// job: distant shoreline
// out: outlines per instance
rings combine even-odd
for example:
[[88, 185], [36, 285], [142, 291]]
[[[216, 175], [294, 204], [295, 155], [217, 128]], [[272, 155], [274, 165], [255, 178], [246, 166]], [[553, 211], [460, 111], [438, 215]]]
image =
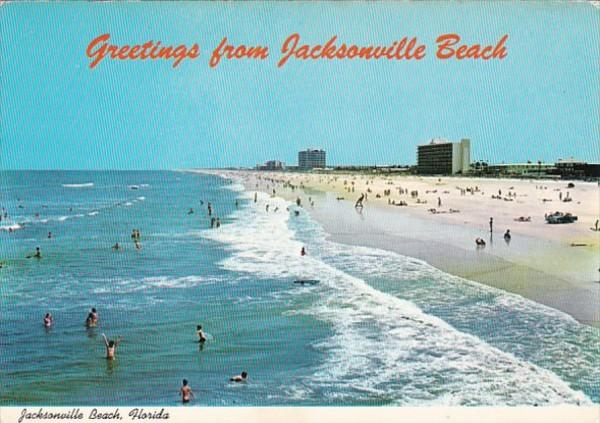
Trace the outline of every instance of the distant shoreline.
[[[520, 223], [500, 216], [498, 204], [503, 205], [508, 202], [491, 200], [486, 195], [476, 200], [474, 211], [469, 211], [460, 205], [471, 197], [453, 195], [454, 185], [444, 186], [447, 193], [442, 202], [457, 202], [462, 212], [454, 214], [431, 214], [426, 211], [427, 205], [420, 207], [410, 203], [406, 208], [387, 205], [387, 198], [374, 198], [378, 192], [393, 186], [382, 175], [327, 175], [308, 173], [285, 173], [219, 170], [206, 172], [231, 177], [243, 177], [247, 191], [252, 191], [259, 184], [258, 190], [272, 194], [272, 182], [266, 182], [265, 178], [291, 182], [297, 186], [296, 190], [284, 189], [279, 182], [275, 194], [292, 201], [299, 195], [305, 205], [310, 194], [316, 203], [314, 208], [305, 207], [335, 242], [378, 248], [421, 259], [448, 273], [523, 296], [537, 302], [565, 312], [584, 324], [600, 327], [600, 287], [597, 270], [597, 251], [600, 232], [587, 231], [587, 226], [595, 211], [588, 190], [596, 184], [576, 183], [575, 189], [584, 190], [570, 195], [580, 198], [586, 197], [586, 203], [576, 204], [584, 212], [578, 225], [548, 225], [540, 222], [539, 204], [526, 207], [527, 213], [535, 216], [537, 223]], [[530, 192], [538, 181], [500, 180], [496, 179], [452, 178], [452, 183], [509, 184], [518, 192]], [[356, 213], [353, 206], [355, 199], [366, 186], [358, 183], [359, 177], [370, 180], [371, 193], [361, 216]], [[439, 178], [395, 177], [392, 183], [416, 187], [418, 183], [435, 184]], [[344, 193], [340, 179], [356, 177], [354, 193]], [[488, 217], [489, 213], [498, 216], [493, 238], [489, 238]], [[502, 237], [505, 226], [513, 228], [514, 239], [506, 245]], [[474, 239], [479, 236], [484, 237], [489, 244], [482, 250], [475, 249]], [[322, 178], [337, 177], [340, 183], [328, 186]], [[580, 240], [586, 247], [571, 247], [571, 240]], [[546, 196], [552, 189], [539, 190]], [[566, 186], [566, 181], [554, 182]], [[491, 207], [484, 205], [491, 201]]]

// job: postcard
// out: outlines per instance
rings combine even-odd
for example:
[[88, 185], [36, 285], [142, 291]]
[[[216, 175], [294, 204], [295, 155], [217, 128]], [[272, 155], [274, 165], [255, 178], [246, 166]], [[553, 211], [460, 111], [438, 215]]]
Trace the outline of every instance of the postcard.
[[299, 422], [426, 421], [599, 422], [600, 394], [600, 8], [596, 2], [7, 2], [0, 2], [0, 422], [113, 421]]

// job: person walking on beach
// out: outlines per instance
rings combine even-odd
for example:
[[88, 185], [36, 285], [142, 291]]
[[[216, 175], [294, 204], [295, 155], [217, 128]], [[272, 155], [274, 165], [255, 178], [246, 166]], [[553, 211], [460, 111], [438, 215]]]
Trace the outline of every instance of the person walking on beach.
[[182, 403], [189, 403], [192, 397], [193, 398], [195, 399], [195, 396], [191, 388], [188, 384], [188, 381], [184, 378], [182, 382], [182, 388], [181, 386], [180, 391], [182, 398]]
[[301, 254], [300, 252], [301, 256], [305, 256], [307, 253], [305, 247], [302, 247], [301, 252]]
[[441, 197], [438, 197], [438, 207], [441, 207], [442, 205]]
[[490, 229], [490, 233], [494, 232], [493, 231], [493, 217], [490, 217], [489, 224]]
[[102, 336], [105, 344], [106, 350], [106, 359], [110, 360], [114, 360], [116, 357], [116, 348], [120, 343], [122, 341], [122, 337], [119, 337], [116, 341], [112, 340], [108, 340], [105, 334], [103, 332]]
[[254, 203], [257, 203], [257, 194], [255, 191], [254, 196]]

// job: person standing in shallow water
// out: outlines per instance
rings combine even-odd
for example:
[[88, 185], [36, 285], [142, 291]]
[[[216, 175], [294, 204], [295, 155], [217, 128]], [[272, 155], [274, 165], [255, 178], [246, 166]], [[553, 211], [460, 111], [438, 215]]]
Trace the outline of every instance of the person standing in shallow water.
[[120, 336], [116, 341], [110, 340], [109, 341], [104, 333], [102, 335], [105, 344], [106, 350], [106, 359], [110, 360], [114, 360], [116, 357], [116, 349], [122, 340]]
[[188, 381], [184, 378], [182, 382], [182, 388], [181, 386], [180, 391], [182, 398], [182, 403], [189, 403], [192, 397], [193, 398], [195, 399], [195, 396], [191, 388], [188, 384]]
[[493, 231], [493, 217], [490, 217], [489, 223], [490, 233], [494, 232]]
[[51, 314], [47, 312], [44, 318], [44, 326], [47, 328], [51, 327], [53, 323], [53, 318]]

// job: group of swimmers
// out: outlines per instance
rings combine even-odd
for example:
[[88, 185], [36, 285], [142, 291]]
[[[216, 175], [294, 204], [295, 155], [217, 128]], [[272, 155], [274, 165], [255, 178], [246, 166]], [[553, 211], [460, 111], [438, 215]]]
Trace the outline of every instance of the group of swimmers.
[[[117, 337], [117, 339], [109, 339], [104, 332], [102, 333], [102, 337], [106, 352], [105, 358], [108, 360], [116, 360], [116, 349], [123, 340], [122, 336]], [[86, 328], [93, 328], [98, 326], [99, 318], [96, 308], [91, 308], [86, 319], [85, 324]], [[182, 388], [180, 390], [183, 403], [189, 403], [191, 399], [195, 397], [186, 379], [184, 379]], [[228, 381], [239, 383], [248, 381], [248, 375], [247, 371], [242, 371], [241, 374], [230, 377]], [[202, 346], [208, 339], [201, 325], [197, 325], [196, 332], [198, 337], [198, 341]], [[53, 327], [54, 319], [51, 313], [47, 312], [43, 319], [43, 324], [46, 329]]]

